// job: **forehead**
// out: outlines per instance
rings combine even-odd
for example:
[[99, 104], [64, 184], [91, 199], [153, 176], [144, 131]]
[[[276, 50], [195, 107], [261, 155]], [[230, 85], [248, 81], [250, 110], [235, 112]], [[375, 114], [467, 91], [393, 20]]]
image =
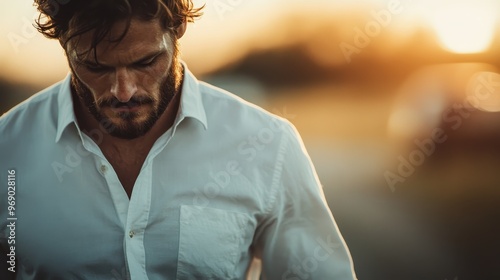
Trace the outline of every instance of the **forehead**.
[[95, 35], [95, 31], [88, 32], [69, 41], [67, 48], [67, 52], [70, 58], [79, 60], [88, 59], [96, 60], [96, 56], [99, 61], [116, 58], [125, 57], [137, 57], [149, 52], [159, 51], [168, 47], [167, 41], [171, 39], [170, 33], [163, 28], [158, 20], [145, 21], [135, 18], [131, 20], [127, 31], [127, 21], [121, 21], [114, 24], [108, 33], [97, 45], [94, 52], [92, 45]]

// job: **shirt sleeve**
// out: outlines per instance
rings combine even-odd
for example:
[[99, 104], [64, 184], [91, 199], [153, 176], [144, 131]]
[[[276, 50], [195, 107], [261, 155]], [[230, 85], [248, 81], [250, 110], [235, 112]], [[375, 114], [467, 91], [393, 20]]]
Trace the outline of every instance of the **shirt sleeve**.
[[301, 279], [337, 279], [341, 280], [356, 279], [351, 256], [328, 206], [320, 183], [311, 161], [298, 134], [293, 125], [288, 123], [283, 126], [284, 131], [276, 161], [269, 210], [258, 229], [255, 236], [256, 254], [262, 261], [262, 272], [261, 279], [286, 279], [290, 280]]

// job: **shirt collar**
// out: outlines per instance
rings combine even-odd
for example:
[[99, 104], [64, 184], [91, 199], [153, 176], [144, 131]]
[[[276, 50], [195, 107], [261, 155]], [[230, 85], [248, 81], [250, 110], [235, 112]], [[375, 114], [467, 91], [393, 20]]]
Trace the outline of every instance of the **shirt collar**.
[[71, 74], [68, 74], [61, 84], [59, 90], [57, 99], [58, 105], [58, 121], [56, 135], [56, 140], [55, 138], [56, 143], [59, 141], [65, 129], [69, 124], [74, 123], [76, 124], [76, 119], [74, 111], [73, 102], [70, 85], [71, 83]]
[[176, 124], [186, 117], [190, 117], [195, 119], [202, 123], [206, 131], [208, 127], [206, 113], [203, 105], [202, 98], [202, 94], [200, 90], [200, 83], [196, 78], [190, 71], [184, 63], [182, 63], [184, 71], [184, 76], [183, 83], [181, 91], [181, 97], [179, 110], [177, 119]]
[[[175, 125], [176, 125], [186, 117], [190, 117], [195, 119], [202, 123], [205, 129], [208, 128], [206, 115], [202, 100], [199, 81], [196, 78], [190, 71], [183, 62], [184, 76], [181, 92], [181, 96], [180, 105], [177, 118]], [[73, 123], [77, 124], [74, 110], [70, 84], [71, 82], [71, 74], [68, 74], [65, 79], [61, 83], [57, 97], [59, 111], [56, 138], [56, 143], [61, 139], [62, 134], [69, 124]]]

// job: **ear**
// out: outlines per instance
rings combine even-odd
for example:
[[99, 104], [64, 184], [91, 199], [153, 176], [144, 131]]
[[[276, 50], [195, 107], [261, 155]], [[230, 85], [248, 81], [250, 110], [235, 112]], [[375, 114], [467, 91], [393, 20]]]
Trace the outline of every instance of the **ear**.
[[176, 30], [176, 35], [177, 39], [178, 39], [182, 38], [186, 31], [187, 27], [187, 22], [184, 20], [180, 25], [176, 27], [175, 32]]

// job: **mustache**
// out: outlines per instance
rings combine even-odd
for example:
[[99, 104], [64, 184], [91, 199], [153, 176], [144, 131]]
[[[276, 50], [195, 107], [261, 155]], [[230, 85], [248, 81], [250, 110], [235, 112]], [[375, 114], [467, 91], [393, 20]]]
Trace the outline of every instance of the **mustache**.
[[131, 98], [128, 102], [122, 102], [115, 98], [109, 98], [97, 101], [96, 100], [96, 105], [101, 108], [106, 107], [116, 108], [123, 107], [133, 107], [143, 105], [153, 104], [155, 100], [150, 97], [146, 96], [141, 96], [135, 97]]
[[[113, 97], [96, 100], [94, 102], [88, 103], [88, 106], [94, 108], [100, 107], [101, 108], [106, 107], [117, 108], [126, 106], [131, 107], [143, 105], [153, 104], [156, 100], [151, 97], [147, 96], [134, 96], [127, 102], [120, 102], [117, 98]], [[92, 95], [91, 91], [85, 86], [83, 84], [76, 76], [72, 76], [72, 82], [71, 86], [75, 89], [75, 91], [80, 93], [79, 96], [87, 96], [90, 98]]]

